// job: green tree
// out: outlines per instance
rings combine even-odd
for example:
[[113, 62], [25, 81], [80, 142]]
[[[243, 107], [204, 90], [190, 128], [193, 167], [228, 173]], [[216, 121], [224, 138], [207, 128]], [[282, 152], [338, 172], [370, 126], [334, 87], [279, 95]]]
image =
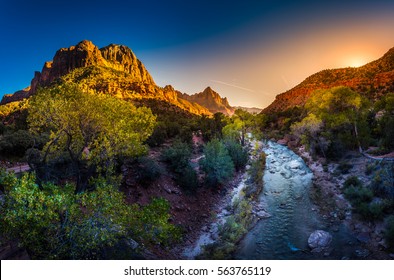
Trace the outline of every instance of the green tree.
[[46, 130], [50, 132], [49, 140], [43, 149], [41, 163], [46, 164], [48, 160], [60, 157], [63, 152], [67, 152], [75, 168], [77, 177], [77, 191], [82, 191], [86, 188], [89, 168], [99, 171], [111, 172], [116, 158], [120, 156], [139, 156], [146, 152], [146, 147], [142, 144], [152, 133], [155, 123], [155, 119], [150, 110], [144, 107], [136, 108], [131, 104], [116, 98], [104, 95], [83, 93], [76, 85], [63, 85], [40, 91], [33, 97], [30, 103], [28, 120], [31, 132], [39, 134]]
[[248, 161], [248, 153], [246, 149], [239, 144], [240, 143], [231, 139], [226, 139], [225, 141], [225, 145], [229, 155], [230, 156], [236, 170], [238, 171], [244, 168], [246, 165]]
[[301, 139], [301, 143], [307, 146], [312, 154], [314, 154], [318, 146], [324, 157], [326, 157], [325, 153], [329, 145], [329, 141], [324, 138], [321, 134], [323, 130], [324, 125], [322, 120], [318, 118], [315, 114], [311, 113], [301, 121], [294, 123], [291, 127], [292, 133]]
[[219, 113], [215, 113], [212, 117], [208, 117], [204, 115], [199, 119], [199, 123], [198, 126], [202, 133], [205, 141], [208, 141], [215, 138], [221, 139], [223, 135], [222, 136], [222, 131], [223, 127], [227, 124], [227, 118], [223, 113], [217, 112]]
[[262, 139], [262, 128], [266, 125], [267, 119], [266, 115], [262, 114], [252, 114], [246, 111], [241, 109], [237, 109], [234, 114], [231, 118], [229, 122], [222, 130], [223, 137], [226, 139], [230, 139], [238, 141], [244, 147], [246, 143], [246, 136], [248, 132], [252, 133], [255, 138]]
[[17, 238], [23, 247], [27, 249], [31, 257], [39, 259], [77, 259], [104, 258], [106, 249], [115, 245], [123, 238], [132, 238], [138, 242], [155, 244], [164, 243], [179, 239], [180, 235], [180, 230], [168, 222], [169, 217], [169, 203], [162, 199], [155, 199], [149, 204], [144, 207], [126, 204], [123, 193], [119, 192], [116, 187], [108, 184], [102, 178], [95, 181], [96, 187], [94, 191], [74, 193], [74, 186], [70, 184], [59, 186], [52, 183], [42, 184], [41, 188], [36, 184], [34, 174], [26, 174], [20, 179], [1, 170], [0, 175], [0, 184], [4, 185], [5, 191], [5, 202], [0, 207], [0, 222], [3, 233], [10, 238]]
[[170, 168], [175, 174], [175, 181], [182, 187], [188, 190], [194, 191], [198, 186], [198, 180], [196, 172], [190, 164], [190, 160], [192, 153], [190, 146], [186, 143], [176, 140], [172, 146], [163, 151], [162, 155], [162, 159], [166, 162]]
[[214, 139], [208, 142], [204, 148], [204, 157], [200, 160], [200, 164], [202, 168], [206, 175], [206, 184], [209, 186], [216, 186], [225, 183], [232, 175], [234, 171], [234, 165], [232, 161], [224, 144], [220, 140]]
[[[358, 93], [347, 87], [340, 86], [329, 89], [315, 91], [307, 102], [305, 106], [309, 113], [313, 113], [316, 117], [324, 122], [325, 130], [332, 133], [333, 139], [337, 136], [342, 137], [343, 140], [348, 142], [352, 146], [358, 146], [361, 153], [362, 149], [362, 143], [364, 139], [367, 142], [368, 135], [367, 128], [364, 121], [366, 117], [366, 110], [368, 107], [368, 101]], [[359, 132], [361, 126], [363, 130], [362, 136]], [[348, 132], [353, 131], [353, 135]]]
[[237, 111], [236, 109], [233, 117], [235, 118], [235, 119], [240, 121], [240, 132], [241, 136], [240, 141], [242, 146], [246, 145], [245, 144], [245, 140], [246, 134], [248, 131], [253, 125], [253, 115], [246, 111], [241, 109], [237, 109]]
[[167, 162], [172, 171], [179, 173], [181, 173], [186, 166], [189, 165], [190, 158], [192, 154], [192, 152], [190, 146], [186, 143], [182, 142], [178, 140], [174, 142], [172, 146], [164, 150], [161, 157], [165, 162]]
[[381, 145], [385, 148], [390, 150], [394, 148], [394, 140], [393, 142], [394, 136], [394, 93], [389, 93], [385, 96], [375, 104], [375, 110], [381, 113], [378, 119], [378, 128], [377, 128], [381, 141]]

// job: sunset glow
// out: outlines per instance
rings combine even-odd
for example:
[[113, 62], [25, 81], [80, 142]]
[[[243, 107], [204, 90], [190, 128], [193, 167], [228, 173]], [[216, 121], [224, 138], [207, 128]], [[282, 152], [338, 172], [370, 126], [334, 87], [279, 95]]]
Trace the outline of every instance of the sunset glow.
[[359, 67], [364, 65], [368, 63], [369, 62], [370, 62], [369, 60], [361, 57], [353, 57], [355, 58], [350, 58], [345, 62], [347, 63], [349, 67]]
[[[394, 46], [393, 32], [394, 20], [394, 2], [382, 0], [374, 1], [254, 1], [246, 2], [206, 1], [190, 4], [186, 1], [165, 2], [161, 1], [130, 1], [112, 5], [99, 5], [95, 2], [70, 0], [66, 6], [42, 0], [33, 5], [25, 1], [1, 1], [0, 6], [0, 35], [5, 44], [0, 45], [3, 68], [0, 77], [0, 95], [17, 91], [29, 85], [35, 71], [40, 71], [44, 62], [52, 59], [54, 51], [62, 47], [73, 45], [84, 39], [90, 40], [100, 47], [113, 43], [128, 45], [144, 64], [158, 85], [163, 86], [170, 84], [178, 90], [191, 94], [198, 92], [209, 86], [227, 98], [232, 105], [267, 107], [274, 99], [276, 95], [292, 88], [312, 74], [321, 70], [345, 67], [358, 67], [377, 59]], [[55, 15], [51, 21], [48, 27], [48, 15]]]

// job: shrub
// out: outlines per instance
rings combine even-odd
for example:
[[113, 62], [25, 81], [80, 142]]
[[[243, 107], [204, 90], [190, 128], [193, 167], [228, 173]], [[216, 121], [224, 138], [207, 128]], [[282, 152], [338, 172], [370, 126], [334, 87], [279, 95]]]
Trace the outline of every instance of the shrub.
[[179, 141], [175, 141], [173, 145], [162, 152], [162, 160], [166, 162], [169, 166], [171, 170], [175, 172], [180, 173], [189, 165], [189, 160], [191, 156], [192, 152], [190, 146], [187, 144], [183, 142]]
[[253, 161], [252, 160], [251, 166], [249, 170], [250, 179], [251, 183], [256, 184], [262, 186], [263, 182], [263, 176], [265, 168], [266, 160], [266, 154], [263, 152], [261, 152], [257, 158]]
[[168, 137], [164, 126], [162, 123], [159, 123], [155, 128], [153, 131], [152, 135], [146, 140], [146, 142], [150, 147], [154, 147], [159, 146], [165, 142]]
[[366, 167], [365, 174], [367, 175], [371, 175], [372, 173], [375, 169], [375, 165], [373, 164], [368, 164]]
[[338, 167], [337, 167], [339, 171], [343, 174], [345, 174], [349, 173], [349, 172], [352, 167], [352, 165], [344, 162], [340, 163]]
[[384, 234], [386, 241], [386, 242], [389, 247], [389, 251], [390, 249], [393, 253], [394, 251], [394, 217], [392, 214], [387, 220]]
[[242, 235], [246, 232], [246, 230], [241, 223], [237, 222], [236, 218], [233, 216], [231, 216], [227, 218], [225, 223], [219, 228], [219, 234], [222, 240], [232, 243], [233, 243], [237, 242]]
[[138, 159], [138, 167], [137, 171], [138, 181], [141, 183], [149, 183], [154, 181], [159, 178], [162, 173], [162, 171], [159, 165], [152, 159], [148, 157], [142, 157]]
[[247, 150], [240, 145], [240, 144], [233, 140], [227, 140], [225, 143], [226, 147], [231, 158], [234, 164], [235, 169], [238, 171], [244, 168], [246, 165], [248, 161], [248, 154]]
[[361, 181], [356, 176], [352, 176], [348, 178], [347, 178], [343, 186], [346, 188], [351, 187], [349, 186], [357, 187], [361, 187], [362, 185]]
[[178, 140], [176, 140], [173, 146], [163, 151], [162, 155], [162, 159], [167, 162], [170, 168], [175, 174], [175, 181], [183, 188], [187, 190], [192, 191], [196, 190], [199, 184], [196, 172], [195, 171], [190, 164], [191, 150], [190, 146], [187, 144]]
[[370, 202], [372, 203], [364, 202], [355, 205], [355, 211], [361, 215], [364, 220], [372, 221], [375, 220], [381, 219], [383, 215], [383, 213], [385, 206], [383, 203], [377, 202]]
[[27, 131], [25, 130], [19, 130], [5, 135], [1, 138], [0, 143], [0, 153], [7, 156], [15, 156], [20, 157], [24, 156], [25, 152], [34, 145], [35, 141], [34, 137]]
[[218, 140], [214, 139], [207, 143], [204, 149], [204, 158], [201, 159], [200, 162], [202, 169], [206, 173], [205, 181], [208, 186], [213, 187], [225, 183], [232, 175], [234, 171], [234, 165], [232, 161], [224, 144]]
[[363, 187], [358, 187], [350, 186], [344, 191], [345, 197], [354, 205], [352, 206], [357, 205], [364, 202], [370, 202], [373, 197], [373, 193], [369, 188]]

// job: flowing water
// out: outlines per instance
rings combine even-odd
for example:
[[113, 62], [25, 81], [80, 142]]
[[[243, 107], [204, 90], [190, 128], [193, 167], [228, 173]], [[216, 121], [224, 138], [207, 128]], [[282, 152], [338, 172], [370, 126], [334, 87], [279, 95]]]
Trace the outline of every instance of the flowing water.
[[[249, 232], [246, 235], [240, 243], [237, 251], [235, 254], [235, 259], [313, 259], [317, 257], [310, 253], [307, 241], [310, 234], [317, 229], [325, 229], [324, 223], [315, 210], [309, 198], [309, 193], [312, 182], [313, 175], [302, 159], [297, 155], [286, 147], [269, 141], [268, 144], [264, 150], [267, 155], [266, 169], [264, 175], [264, 190], [259, 199], [266, 207], [267, 212], [272, 215], [270, 218], [260, 220], [256, 226]], [[332, 245], [336, 247], [335, 255], [331, 255], [332, 258], [339, 258], [349, 255], [353, 249], [348, 247], [355, 241], [346, 231], [345, 227], [341, 227], [334, 235]]]

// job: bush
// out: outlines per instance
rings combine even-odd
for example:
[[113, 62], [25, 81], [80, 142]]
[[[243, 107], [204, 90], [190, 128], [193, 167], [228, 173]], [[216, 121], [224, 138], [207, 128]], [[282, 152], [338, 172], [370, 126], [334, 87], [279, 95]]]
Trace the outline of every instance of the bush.
[[341, 162], [337, 168], [342, 174], [346, 174], [349, 173], [349, 172], [352, 167], [352, 165], [344, 162], [342, 162], [342, 164]]
[[369, 188], [363, 187], [359, 187], [349, 186], [344, 192], [345, 196], [353, 205], [354, 206], [360, 204], [364, 202], [369, 202], [372, 200], [373, 196], [373, 192]]
[[353, 207], [355, 212], [359, 213], [363, 219], [370, 221], [380, 219], [383, 217], [384, 212], [387, 207], [388, 203], [379, 200], [373, 201], [374, 193], [370, 188], [363, 187], [361, 181], [357, 177], [353, 176], [347, 179], [344, 184], [345, 189], [344, 192], [345, 197], [350, 201]]
[[154, 147], [159, 146], [165, 142], [168, 137], [164, 126], [162, 123], [159, 123], [155, 128], [153, 131], [152, 135], [146, 140], [146, 142], [150, 147]]
[[217, 186], [224, 183], [233, 175], [234, 169], [234, 165], [232, 161], [224, 144], [218, 140], [214, 139], [206, 144], [204, 148], [204, 158], [200, 159], [200, 164], [206, 176], [205, 178], [205, 182], [208, 186], [213, 187]]
[[160, 177], [162, 173], [162, 171], [159, 165], [152, 159], [148, 157], [142, 157], [138, 159], [138, 167], [137, 172], [138, 176], [137, 180], [141, 183], [150, 183], [154, 181]]
[[361, 203], [356, 205], [355, 207], [355, 211], [361, 215], [364, 220], [372, 221], [374, 220], [378, 220], [382, 218], [385, 207], [384, 203], [377, 202], [373, 202], [369, 203], [367, 202], [363, 202]]
[[393, 253], [394, 251], [394, 217], [392, 214], [387, 220], [384, 234], [386, 241], [386, 242], [389, 247], [389, 251], [390, 249]]
[[182, 173], [177, 174], [175, 180], [179, 186], [188, 191], [193, 192], [198, 188], [199, 184], [199, 183], [196, 171], [194, 170], [192, 166], [188, 165], [183, 169]]
[[373, 164], [368, 164], [366, 167], [365, 174], [367, 175], [371, 175], [375, 169], [375, 165]]
[[257, 158], [251, 164], [250, 170], [249, 171], [250, 179], [251, 183], [259, 185], [262, 185], [263, 183], [263, 176], [265, 168], [266, 162], [266, 154], [263, 152], [261, 152]]
[[352, 176], [347, 179], [346, 180], [343, 186], [346, 188], [351, 187], [349, 186], [357, 187], [361, 187], [362, 185], [361, 181], [356, 176]]
[[226, 147], [231, 158], [234, 164], [235, 169], [238, 171], [244, 168], [246, 165], [248, 161], [248, 154], [247, 150], [243, 148], [240, 144], [233, 140], [227, 140], [225, 143]]
[[19, 130], [5, 135], [1, 138], [0, 143], [0, 153], [6, 156], [15, 156], [20, 157], [24, 156], [26, 151], [34, 145], [35, 141], [34, 137], [27, 131], [25, 130]]
[[169, 166], [171, 170], [175, 172], [180, 173], [189, 165], [189, 161], [192, 153], [191, 149], [189, 145], [183, 142], [179, 141], [175, 141], [173, 145], [169, 148], [163, 151], [161, 159], [166, 162]]
[[199, 184], [196, 172], [195, 171], [190, 164], [190, 159], [192, 152], [190, 146], [187, 144], [178, 140], [173, 144], [173, 146], [163, 151], [162, 155], [162, 159], [167, 162], [170, 168], [175, 174], [175, 181], [183, 188], [187, 190], [192, 191], [196, 190]]

